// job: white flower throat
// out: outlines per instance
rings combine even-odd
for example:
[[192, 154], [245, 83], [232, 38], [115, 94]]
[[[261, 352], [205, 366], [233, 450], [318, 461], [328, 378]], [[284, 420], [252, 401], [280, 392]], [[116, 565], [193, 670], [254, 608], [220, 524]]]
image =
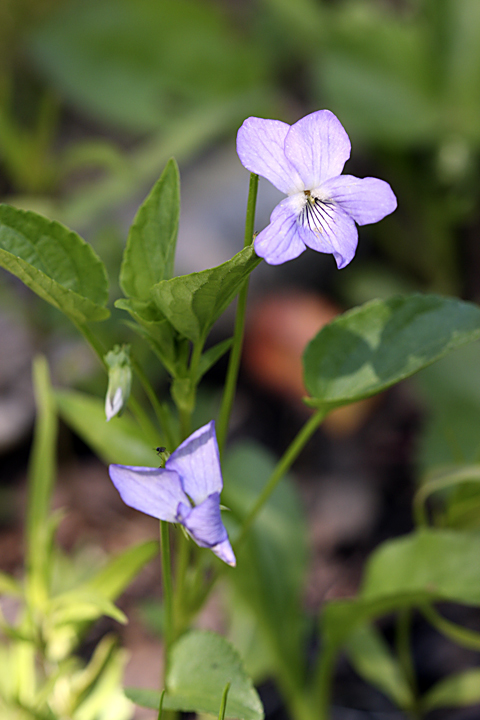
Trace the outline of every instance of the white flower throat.
[[312, 194], [311, 190], [303, 190], [302, 207], [298, 217], [299, 224], [308, 229], [316, 235], [320, 235], [330, 228], [334, 220], [334, 202], [327, 198]]

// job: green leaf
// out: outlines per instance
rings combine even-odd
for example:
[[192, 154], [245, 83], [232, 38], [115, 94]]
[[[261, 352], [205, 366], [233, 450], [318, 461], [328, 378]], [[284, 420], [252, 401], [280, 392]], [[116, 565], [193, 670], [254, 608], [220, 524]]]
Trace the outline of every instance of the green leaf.
[[[167, 691], [163, 705], [164, 709], [213, 714], [218, 716], [225, 684], [231, 683], [226, 706], [226, 717], [241, 720], [260, 720], [264, 717], [262, 705], [250, 679], [243, 668], [239, 655], [232, 645], [224, 638], [212, 632], [193, 630], [184, 635], [172, 646], [169, 669], [166, 680]], [[125, 692], [132, 701], [158, 710], [161, 693], [130, 688]]]
[[459, 706], [465, 706], [480, 703], [480, 669], [475, 668], [447, 677], [436, 684], [426, 693], [422, 699], [422, 708], [425, 713], [440, 707]]
[[450, 124], [450, 132], [465, 136], [478, 144], [480, 137], [478, 125], [474, 119], [480, 111], [480, 98], [477, 90], [480, 82], [480, 50], [478, 40], [478, 34], [480, 27], [480, 5], [473, 0], [448, 0], [442, 4], [429, 2], [429, 7], [439, 26], [438, 32], [439, 38], [438, 44], [445, 67], [444, 100], [446, 113], [450, 110], [449, 120]]
[[375, 394], [408, 377], [446, 354], [453, 349], [480, 337], [480, 310], [477, 306], [454, 299], [430, 295], [418, 295], [414, 294], [369, 302], [340, 316], [322, 329], [306, 348], [303, 359], [305, 384], [312, 397], [306, 401], [310, 406], [331, 408], [350, 403]]
[[109, 561], [105, 567], [100, 570], [97, 574], [86, 583], [86, 586], [95, 592], [111, 600], [115, 600], [126, 588], [144, 566], [158, 554], [159, 545], [157, 541], [147, 541], [136, 546], [129, 548]]
[[158, 710], [160, 701], [161, 694], [159, 691], [150, 689], [143, 688], [125, 687], [125, 693], [126, 697], [139, 706], [151, 709]]
[[403, 709], [412, 707], [414, 700], [412, 693], [397, 660], [393, 657], [387, 644], [380, 633], [374, 626], [362, 625], [349, 637], [346, 647], [346, 651], [356, 671], [366, 680], [385, 694], [399, 707]]
[[103, 320], [109, 316], [109, 311], [104, 307], [108, 298], [108, 282], [105, 267], [92, 248], [82, 238], [59, 223], [48, 220], [44, 217], [33, 212], [20, 210], [6, 205], [0, 205], [0, 266], [12, 273], [39, 296], [63, 312], [73, 321], [82, 323]]
[[113, 418], [110, 422], [106, 423], [103, 401], [95, 397], [74, 391], [56, 390], [55, 396], [60, 413], [65, 421], [98, 455], [106, 463], [114, 462], [119, 464], [151, 466], [155, 464], [155, 448], [158, 443], [158, 437], [146, 437], [143, 431], [129, 415], [125, 414], [120, 417]]
[[73, 716], [79, 720], [129, 720], [132, 716], [132, 707], [122, 692], [122, 681], [128, 657], [124, 650], [119, 650], [116, 646], [116, 639], [107, 635], [98, 644], [92, 657], [86, 668], [76, 674], [73, 695], [71, 701], [74, 709]]
[[453, 352], [436, 363], [422, 371], [415, 378], [415, 385], [422, 397], [422, 405], [426, 406], [425, 418], [419, 440], [418, 454], [420, 463], [424, 468], [455, 463], [475, 462], [480, 456], [480, 343], [472, 343]]
[[233, 338], [230, 338], [218, 343], [202, 354], [198, 369], [198, 379], [200, 379], [212, 366], [216, 364], [221, 357], [231, 348], [233, 342]]
[[480, 606], [480, 572], [478, 566], [478, 557], [480, 557], [480, 536], [470, 533], [445, 530], [421, 530], [405, 537], [385, 543], [374, 553], [368, 564], [361, 592], [361, 598], [368, 599], [408, 592], [414, 593], [423, 592], [437, 599]]
[[325, 606], [322, 616], [322, 625], [326, 641], [333, 647], [340, 647], [354, 630], [362, 624], [401, 608], [416, 607], [422, 609], [430, 603], [444, 601], [480, 606], [480, 573], [478, 569], [478, 559], [480, 551], [480, 536], [471, 533], [447, 530], [422, 529], [407, 536], [383, 543], [371, 556], [367, 564], [363, 583], [358, 596], [353, 600], [332, 601]]
[[237, 253], [234, 257], [217, 267], [163, 281], [154, 286], [152, 290], [152, 298], [157, 307], [179, 333], [193, 342], [204, 340], [212, 326], [232, 301], [246, 278], [262, 260], [256, 256], [252, 245]]
[[80, 624], [86, 621], [94, 620], [103, 615], [111, 617], [121, 623], [125, 624], [128, 622], [124, 613], [105, 597], [89, 588], [78, 588], [55, 597], [51, 599], [48, 609], [48, 623], [55, 627], [65, 624]]
[[[228, 581], [240, 601], [253, 611], [261, 633], [260, 644], [266, 644], [276, 665], [274, 669], [281, 672], [287, 664], [289, 674], [300, 684], [303, 680], [304, 664], [305, 619], [302, 607], [302, 599], [306, 574], [307, 552], [304, 518], [298, 496], [292, 483], [287, 476], [277, 487], [256, 520], [247, 538], [237, 551], [237, 566], [234, 572], [228, 574]], [[228, 530], [236, 519], [240, 520], [249, 512], [269, 478], [275, 466], [274, 458], [263, 448], [253, 443], [246, 443], [237, 446], [227, 454], [223, 465], [224, 485], [222, 500], [233, 512], [224, 514], [224, 520]], [[229, 533], [234, 538], [235, 527]]]
[[176, 331], [161, 312], [152, 303], [134, 299], [127, 299], [121, 298], [114, 303], [117, 308], [127, 311], [134, 319], [136, 323], [130, 323], [130, 327], [148, 342], [152, 350], [157, 356], [171, 375], [175, 376], [177, 371], [179, 350]]
[[0, 595], [5, 595], [22, 596], [22, 588], [20, 584], [12, 577], [6, 573], [0, 571]]
[[29, 588], [27, 595], [30, 602], [41, 605], [48, 594], [48, 586], [51, 562], [52, 539], [59, 521], [50, 514], [52, 493], [56, 475], [56, 452], [58, 423], [57, 412], [46, 359], [42, 356], [37, 356], [33, 364], [33, 381], [37, 413], [35, 425], [34, 440], [29, 463], [28, 481], [27, 528], [27, 584]]
[[425, 507], [427, 499], [433, 494], [443, 491], [449, 490], [445, 499], [446, 511], [443, 515], [442, 526], [457, 527], [466, 529], [466, 525], [477, 525], [480, 521], [480, 464], [449, 468], [430, 473], [422, 482], [414, 497], [414, 507], [416, 522], [420, 525], [427, 525], [427, 513]]
[[223, 9], [211, 3], [199, 3], [193, 0], [138, 0], [133, 4], [128, 0], [78, 0], [56, 8], [28, 37], [28, 48], [39, 71], [46, 75], [48, 85], [54, 87], [83, 113], [87, 113], [107, 124], [142, 133], [164, 129], [167, 123], [181, 121], [188, 112], [227, 98], [236, 97], [241, 93], [258, 86], [265, 73], [265, 60], [261, 48], [252, 48], [244, 34], [237, 32]]
[[400, 14], [387, 7], [383, 12], [381, 7], [372, 3], [343, 3], [332, 10], [330, 31], [326, 38], [327, 46], [316, 62], [318, 82], [317, 97], [320, 92], [328, 99], [327, 105], [340, 117], [350, 132], [375, 143], [380, 142], [402, 146], [413, 146], [437, 139], [440, 131], [441, 107], [435, 91], [438, 85], [438, 66], [432, 52], [431, 28], [429, 23], [404, 20]]
[[152, 286], [160, 281], [171, 278], [173, 273], [180, 207], [180, 183], [178, 167], [174, 159], [170, 159], [163, 173], [138, 211], [129, 232], [120, 273], [120, 283], [125, 295], [147, 301]]

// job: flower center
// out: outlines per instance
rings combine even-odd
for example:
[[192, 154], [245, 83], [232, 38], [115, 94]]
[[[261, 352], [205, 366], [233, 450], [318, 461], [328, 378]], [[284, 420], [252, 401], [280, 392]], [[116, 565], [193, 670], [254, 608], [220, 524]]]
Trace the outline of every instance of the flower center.
[[305, 199], [306, 201], [298, 217], [298, 222], [305, 228], [307, 228], [316, 235], [321, 235], [327, 230], [331, 229], [334, 221], [334, 202], [328, 199], [321, 199], [312, 195], [311, 190], [304, 190]]

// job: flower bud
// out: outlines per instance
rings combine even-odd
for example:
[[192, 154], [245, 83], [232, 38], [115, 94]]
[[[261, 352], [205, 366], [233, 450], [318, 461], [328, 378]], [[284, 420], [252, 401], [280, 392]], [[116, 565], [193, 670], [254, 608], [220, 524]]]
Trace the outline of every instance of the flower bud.
[[108, 367], [108, 387], [105, 402], [105, 411], [107, 422], [116, 415], [122, 412], [128, 401], [131, 389], [132, 374], [130, 360], [130, 346], [126, 345], [121, 346], [117, 345], [113, 349], [105, 355], [104, 359]]

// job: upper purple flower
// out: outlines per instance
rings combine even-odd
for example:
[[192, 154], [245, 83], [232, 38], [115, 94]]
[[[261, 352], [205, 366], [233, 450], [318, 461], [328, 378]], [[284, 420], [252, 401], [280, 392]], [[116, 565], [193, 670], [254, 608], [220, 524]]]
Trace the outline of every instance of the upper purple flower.
[[214, 421], [211, 422], [195, 432], [180, 445], [167, 460], [164, 468], [155, 468], [115, 465], [110, 465], [109, 470], [110, 477], [125, 503], [131, 507], [164, 521], [182, 524], [200, 547], [210, 548], [218, 557], [231, 566], [236, 566], [236, 560], [228, 538], [227, 532], [221, 520], [220, 507], [220, 495], [223, 485], [219, 454], [215, 431]]
[[291, 126], [281, 121], [249, 117], [242, 125], [237, 134], [237, 152], [244, 167], [268, 180], [288, 197], [281, 201], [272, 212], [269, 225], [256, 236], [254, 243], [256, 253], [270, 264], [280, 264], [297, 257], [308, 247], [320, 252], [333, 254], [339, 269], [345, 267], [352, 259], [355, 253], [358, 237], [356, 226], [377, 222], [395, 210], [397, 201], [388, 183], [376, 178], [361, 179], [340, 173], [350, 155], [351, 145], [347, 133], [335, 115], [327, 110], [321, 110], [306, 116]]

